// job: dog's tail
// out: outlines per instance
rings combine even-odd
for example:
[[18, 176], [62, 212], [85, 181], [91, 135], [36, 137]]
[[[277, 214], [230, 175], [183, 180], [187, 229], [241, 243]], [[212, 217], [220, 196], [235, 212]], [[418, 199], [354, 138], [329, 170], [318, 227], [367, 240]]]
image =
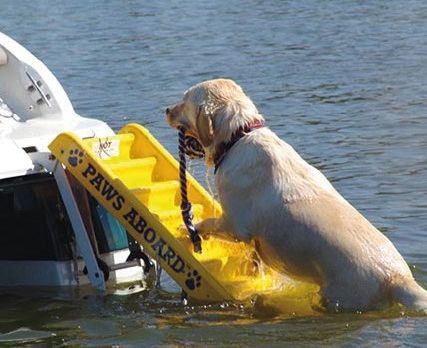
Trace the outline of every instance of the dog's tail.
[[421, 310], [427, 313], [427, 291], [423, 288], [412, 278], [406, 278], [393, 286], [392, 291], [392, 295], [395, 301], [400, 303], [410, 309]]

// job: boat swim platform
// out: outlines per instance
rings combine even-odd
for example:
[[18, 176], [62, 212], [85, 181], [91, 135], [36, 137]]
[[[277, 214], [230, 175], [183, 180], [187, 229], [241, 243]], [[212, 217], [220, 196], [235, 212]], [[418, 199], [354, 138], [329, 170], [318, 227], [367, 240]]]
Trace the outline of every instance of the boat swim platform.
[[[270, 298], [291, 299], [298, 300], [317, 290], [315, 286], [292, 280], [279, 274], [260, 262], [253, 246], [240, 242], [232, 242], [213, 237], [202, 241], [202, 253], [194, 253], [192, 244], [188, 234], [182, 227], [183, 223], [180, 206], [179, 164], [167, 150], [153, 137], [147, 129], [138, 124], [128, 124], [113, 136], [82, 139], [70, 132], [60, 133], [48, 147], [56, 158], [126, 229], [133, 238], [143, 246], [145, 252], [153, 258], [185, 292], [189, 301], [208, 303], [235, 301], [245, 301], [256, 295], [260, 296], [270, 294]], [[204, 219], [221, 215], [221, 205], [187, 172], [188, 197], [193, 206], [194, 224]]]

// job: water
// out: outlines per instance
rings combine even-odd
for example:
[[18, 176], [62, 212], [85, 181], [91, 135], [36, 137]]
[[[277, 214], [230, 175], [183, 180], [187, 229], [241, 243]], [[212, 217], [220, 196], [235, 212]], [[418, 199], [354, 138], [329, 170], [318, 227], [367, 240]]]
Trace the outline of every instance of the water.
[[[83, 115], [102, 118], [117, 130], [126, 122], [138, 122], [146, 125], [172, 153], [176, 154], [176, 132], [167, 127], [162, 113], [165, 107], [179, 100], [184, 90], [201, 80], [228, 76], [240, 83], [257, 105], [270, 127], [299, 151], [305, 159], [322, 170], [340, 192], [391, 239], [411, 266], [418, 281], [427, 286], [427, 115], [427, 4], [421, 0], [397, 1], [249, 1], [231, 0], [206, 3], [189, 1], [149, 2], [135, 1], [21, 1], [1, 0], [0, 29], [20, 42], [47, 64], [64, 86], [78, 112]], [[314, 318], [261, 316], [249, 308], [227, 307], [194, 308], [181, 306], [178, 293], [168, 292], [173, 286], [165, 283], [163, 290], [146, 291], [127, 296], [72, 293], [27, 292], [0, 296], [0, 333], [11, 333], [0, 337], [1, 342], [17, 336], [23, 345], [106, 346], [247, 346], [268, 347], [289, 345], [380, 346], [423, 346], [427, 340], [426, 317], [396, 311], [362, 314], [322, 315]], [[197, 177], [204, 183], [203, 167], [197, 163], [194, 168]], [[13, 340], [3, 344], [14, 346], [20, 341]]]

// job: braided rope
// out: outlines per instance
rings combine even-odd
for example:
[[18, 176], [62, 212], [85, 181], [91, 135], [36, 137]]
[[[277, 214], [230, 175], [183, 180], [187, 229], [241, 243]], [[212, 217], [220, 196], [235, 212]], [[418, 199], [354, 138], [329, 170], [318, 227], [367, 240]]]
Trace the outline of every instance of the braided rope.
[[203, 148], [196, 138], [193, 137], [188, 135], [185, 135], [184, 140], [184, 151], [187, 156], [191, 159], [200, 159], [204, 157], [205, 153]]
[[190, 238], [193, 244], [194, 248], [194, 252], [200, 253], [202, 252], [201, 243], [201, 239], [194, 226], [192, 221], [193, 217], [192, 210], [192, 206], [188, 199], [187, 192], [186, 164], [185, 151], [186, 147], [185, 136], [185, 129], [181, 127], [179, 130], [179, 174], [180, 178], [181, 200], [181, 211], [184, 223], [185, 224], [190, 235]]

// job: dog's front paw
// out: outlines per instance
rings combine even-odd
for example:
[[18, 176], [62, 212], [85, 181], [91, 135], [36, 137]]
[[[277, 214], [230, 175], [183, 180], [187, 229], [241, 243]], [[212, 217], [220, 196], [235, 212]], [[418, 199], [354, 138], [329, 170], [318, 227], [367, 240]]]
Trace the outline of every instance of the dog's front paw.
[[188, 230], [185, 224], [181, 224], [178, 228], [178, 231], [179, 235], [188, 235]]
[[200, 235], [199, 236], [205, 240], [208, 240], [210, 238], [211, 234], [208, 230], [204, 228], [203, 222], [200, 223], [195, 225], [196, 232]]
[[[197, 233], [202, 239], [207, 240], [209, 239], [211, 234], [208, 232], [198, 228], [198, 225], [196, 225], [195, 228]], [[189, 232], [185, 224], [183, 224], [178, 227], [178, 234], [181, 236], [189, 236]]]

